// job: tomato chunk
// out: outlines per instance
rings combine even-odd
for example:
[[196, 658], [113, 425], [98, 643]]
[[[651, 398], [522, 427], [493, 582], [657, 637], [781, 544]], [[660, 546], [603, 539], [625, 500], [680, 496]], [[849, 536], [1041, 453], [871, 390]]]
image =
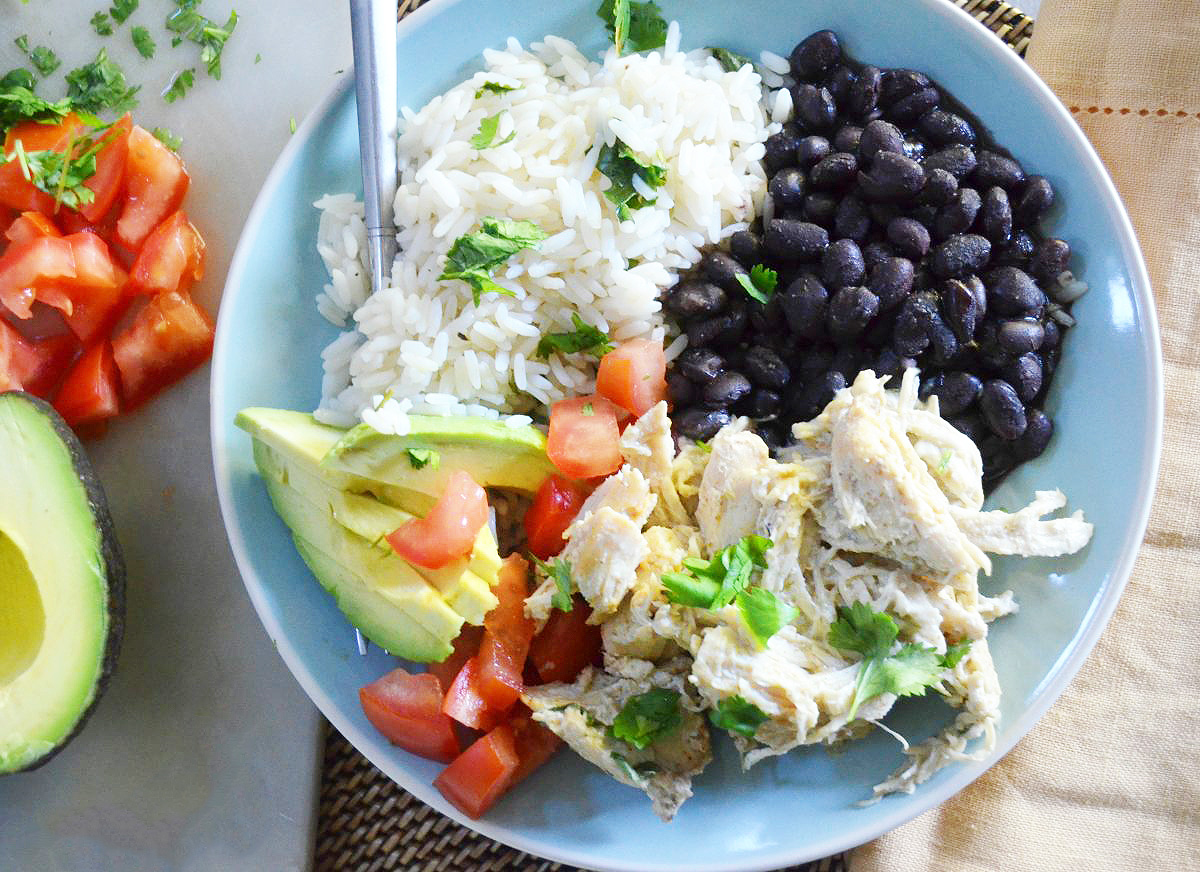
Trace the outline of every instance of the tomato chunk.
[[46, 399], [51, 398], [78, 353], [78, 345], [71, 335], [50, 336], [35, 341], [26, 338], [0, 318], [0, 390], [24, 390]]
[[203, 277], [205, 243], [183, 211], [177, 211], [156, 228], [146, 239], [133, 265], [130, 275], [129, 291], [133, 293], [153, 294], [184, 290]]
[[128, 141], [132, 127], [131, 118], [128, 112], [100, 135], [100, 141], [106, 144], [96, 155], [96, 171], [83, 185], [94, 193], [92, 202], [82, 205], [78, 211], [89, 223], [95, 223], [105, 216], [113, 206], [120, 192], [125, 177], [128, 153]]
[[119, 410], [119, 386], [110, 343], [102, 340], [86, 350], [67, 374], [54, 400], [54, 406], [71, 427], [83, 424], [92, 424], [116, 416]]
[[597, 392], [638, 417], [667, 397], [665, 354], [661, 341], [634, 339], [625, 342], [603, 356], [598, 369], [596, 387]]
[[540, 633], [533, 639], [530, 650], [530, 659], [543, 683], [572, 681], [583, 668], [596, 660], [601, 650], [601, 635], [599, 626], [586, 623], [592, 611], [581, 596], [577, 594], [573, 597], [572, 611], [566, 612], [556, 609], [552, 611], [546, 624]]
[[402, 669], [397, 669], [359, 690], [360, 702], [367, 718], [389, 741], [409, 751], [433, 760], [449, 762], [458, 755], [460, 748], [451, 720], [441, 711], [442, 689], [436, 677], [428, 674], [411, 674]]
[[138, 250], [153, 230], [179, 208], [186, 194], [190, 180], [179, 157], [155, 137], [140, 126], [133, 125], [128, 137], [128, 155], [126, 165], [125, 194], [116, 231], [118, 243], [131, 251]]
[[434, 784], [448, 801], [470, 818], [478, 818], [486, 812], [511, 785], [520, 763], [511, 727], [505, 724], [497, 727], [474, 743], [435, 779]]
[[466, 661], [446, 693], [442, 706], [443, 712], [463, 725], [481, 730], [488, 730], [500, 720], [501, 714], [492, 710], [481, 694], [478, 683], [479, 664], [478, 658], [473, 656]]
[[450, 476], [445, 490], [427, 516], [407, 522], [388, 535], [387, 540], [398, 554], [416, 565], [437, 569], [472, 552], [476, 536], [488, 519], [488, 503], [486, 493], [465, 470], [457, 470]]
[[178, 380], [208, 359], [212, 351], [214, 328], [210, 317], [184, 293], [172, 293], [157, 295], [137, 314], [133, 322], [113, 338], [113, 350], [122, 385], [122, 400], [127, 409], [144, 402], [160, 390]]
[[4, 235], [12, 242], [23, 242], [43, 236], [59, 237], [63, 235], [52, 221], [41, 213], [28, 211], [21, 213], [9, 226]]
[[465, 663], [478, 652], [483, 633], [483, 627], [464, 624], [453, 643], [453, 651], [444, 661], [427, 663], [427, 672], [436, 676], [443, 687], [450, 688]]
[[557, 475], [551, 475], [539, 488], [523, 520], [529, 550], [537, 557], [544, 560], [560, 553], [565, 545], [564, 532], [577, 515], [587, 496], [587, 492], [580, 486]]
[[534, 622], [525, 615], [524, 605], [528, 592], [529, 567], [526, 561], [518, 555], [510, 555], [502, 565], [494, 592], [500, 602], [487, 615], [484, 622], [485, 630], [478, 654], [478, 688], [481, 696], [492, 710], [505, 712], [516, 702], [524, 688], [522, 672], [535, 629]]
[[76, 265], [76, 278], [62, 281], [60, 288], [73, 302], [72, 312], [64, 317], [70, 329], [83, 344], [89, 344], [97, 337], [106, 337], [132, 301], [123, 293], [127, 276], [115, 262], [108, 247], [100, 237], [91, 232], [83, 231], [64, 237], [71, 245]]
[[[10, 157], [15, 153], [18, 140], [26, 153], [50, 150], [64, 152], [71, 141], [85, 134], [88, 128], [76, 114], [70, 113], [58, 124], [45, 124], [34, 121], [23, 122], [12, 127], [5, 136], [4, 151], [6, 156]], [[32, 211], [49, 214], [55, 210], [55, 198], [36, 187], [25, 175], [18, 160], [10, 160], [0, 166], [0, 203], [20, 211]]]
[[509, 788], [521, 781], [546, 762], [562, 744], [562, 740], [554, 733], [546, 727], [526, 715], [515, 715], [510, 719], [509, 724], [513, 732], [515, 746], [519, 760], [518, 765]]
[[56, 286], [60, 280], [74, 278], [76, 274], [74, 256], [71, 244], [61, 238], [41, 236], [23, 241], [11, 243], [0, 260], [0, 302], [19, 318], [26, 319], [32, 316], [32, 302], [39, 300], [55, 307], [69, 315], [72, 308], [71, 299]]
[[547, 447], [547, 454], [552, 463], [567, 477], [582, 479], [607, 475], [617, 470], [623, 461], [620, 452], [619, 409], [602, 396], [586, 396], [559, 401], [551, 409]]

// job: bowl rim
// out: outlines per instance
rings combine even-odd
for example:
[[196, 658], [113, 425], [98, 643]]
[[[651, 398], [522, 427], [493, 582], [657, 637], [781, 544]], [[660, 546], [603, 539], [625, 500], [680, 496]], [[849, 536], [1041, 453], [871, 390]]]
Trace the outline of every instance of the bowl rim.
[[[866, 843], [936, 807], [965, 788], [1010, 751], [1046, 713], [1075, 677], [1106, 627], [1132, 573], [1150, 515], [1161, 456], [1165, 390], [1160, 334], [1150, 281], [1134, 228], [1114, 183], [1087, 136], [1052, 90], [1020, 56], [972, 16], [947, 0], [911, 0], [934, 12], [951, 28], [962, 30], [1022, 85], [1032, 90], [1064, 132], [1083, 148], [1087, 171], [1099, 179], [1105, 209], [1113, 213], [1123, 257], [1130, 264], [1131, 294], [1138, 305], [1151, 351], [1145, 362], [1153, 394], [1149, 399], [1152, 413], [1144, 425], [1142, 476], [1128, 531], [1108, 586], [1094, 598], [1073, 645], [1056, 665], [1030, 705], [1006, 729], [1004, 738], [986, 760], [959, 764], [947, 780], [902, 804], [870, 825], [837, 833], [817, 842], [775, 848], [748, 864], [744, 858], [715, 859], [692, 867], [693, 872], [758, 872], [826, 857]], [[481, 835], [528, 853], [581, 867], [626, 872], [674, 872], [674, 865], [617, 863], [584, 850], [565, 849], [549, 840], [531, 837], [484, 819], [472, 820], [447, 803], [432, 785], [416, 780], [385, 753], [389, 747], [348, 721], [304, 664], [269, 603], [251, 560], [244, 535], [237, 523], [224, 433], [229, 423], [217, 418], [228, 379], [223, 328], [233, 307], [219, 307], [210, 388], [210, 433], [215, 478], [223, 523], [240, 574], [255, 611], [287, 667], [317, 707], [348, 741], [393, 781], [438, 812]], [[243, 225], [221, 296], [236, 292], [252, 257], [245, 230], [261, 223], [272, 200], [319, 121], [353, 86], [353, 68], [347, 68], [327, 94], [312, 108], [275, 161]], [[432, 17], [457, 6], [463, 0], [446, 0], [420, 7], [398, 23], [397, 41]]]

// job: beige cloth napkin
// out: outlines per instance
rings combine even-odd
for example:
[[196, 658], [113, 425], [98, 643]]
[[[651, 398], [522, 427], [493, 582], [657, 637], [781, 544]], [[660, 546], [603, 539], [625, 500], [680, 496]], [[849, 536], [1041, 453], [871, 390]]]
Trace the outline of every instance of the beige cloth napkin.
[[1042, 721], [1008, 756], [954, 799], [856, 851], [850, 857], [850, 872], [1077, 870], [1200, 870], [1200, 0], [1046, 0], [1037, 21], [1027, 59], [1071, 110], [1103, 158], [1130, 212], [1146, 257], [1161, 323], [1166, 383], [1166, 418], [1162, 463], [1150, 525], [1135, 570], [1112, 621], [1079, 675]]

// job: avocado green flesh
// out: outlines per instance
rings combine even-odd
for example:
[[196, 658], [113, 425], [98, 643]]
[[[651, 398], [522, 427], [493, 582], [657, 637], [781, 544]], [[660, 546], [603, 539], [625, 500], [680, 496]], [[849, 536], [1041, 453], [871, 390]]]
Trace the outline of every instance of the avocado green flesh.
[[111, 521], [81, 477], [78, 443], [48, 406], [21, 393], [0, 394], [0, 504], [0, 775], [36, 765], [70, 738], [87, 715], [106, 678], [106, 659], [114, 655], [119, 633], [110, 620], [110, 571], [120, 572], [109, 560], [115, 552], [105, 541]]

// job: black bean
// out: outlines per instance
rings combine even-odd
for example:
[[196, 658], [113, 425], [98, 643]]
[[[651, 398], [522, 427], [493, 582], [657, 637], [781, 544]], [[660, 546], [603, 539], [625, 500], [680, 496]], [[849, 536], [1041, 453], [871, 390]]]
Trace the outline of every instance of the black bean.
[[952, 201], [958, 189], [958, 179], [949, 171], [939, 168], [930, 169], [928, 161], [926, 161], [926, 183], [919, 196], [919, 202], [936, 207], [942, 206]]
[[780, 297], [780, 304], [789, 327], [796, 336], [807, 339], [817, 339], [824, 335], [824, 328], [828, 307], [829, 293], [816, 277], [808, 273], [804, 273], [789, 285], [786, 290]]
[[833, 398], [837, 391], [846, 386], [846, 381], [842, 372], [830, 371], [807, 383], [795, 398], [795, 412], [800, 420], [809, 420], [817, 416]]
[[907, 216], [911, 218], [926, 228], [927, 232], [932, 233], [932, 229], [937, 217], [938, 208], [930, 204], [922, 204], [918, 202], [917, 204], [906, 208]]
[[759, 420], [774, 418], [782, 408], [782, 397], [775, 391], [764, 388], [755, 388], [742, 402], [741, 410], [752, 419]]
[[884, 73], [880, 96], [880, 101], [885, 105], [891, 105], [919, 91], [931, 87], [932, 81], [924, 74], [913, 70], [898, 68], [888, 70]]
[[859, 174], [858, 179], [860, 187], [870, 199], [891, 201], [908, 199], [918, 194], [925, 184], [925, 171], [919, 163], [901, 154], [890, 152], [877, 152], [872, 160], [869, 172]]
[[880, 230], [884, 230], [889, 223], [896, 218], [901, 216], [904, 211], [901, 206], [895, 203], [875, 202], [871, 202], [868, 206], [868, 210], [873, 225]]
[[1054, 238], [1047, 238], [1037, 245], [1029, 264], [1029, 271], [1035, 278], [1048, 285], [1054, 283], [1060, 273], [1067, 269], [1071, 252], [1069, 244], [1065, 240]]
[[999, 371], [1010, 360], [1009, 355], [1000, 348], [996, 338], [998, 324], [993, 320], [985, 320], [978, 327], [975, 342], [975, 354], [981, 371]]
[[960, 351], [960, 344], [954, 331], [938, 313], [931, 319], [928, 331], [930, 342], [930, 350], [934, 362], [939, 366], [946, 366], [954, 360]]
[[895, 102], [887, 111], [887, 116], [892, 120], [900, 124], [909, 125], [930, 110], [936, 107], [940, 99], [940, 95], [936, 88], [928, 87], [915, 92]]
[[739, 292], [740, 286], [736, 276], [745, 272], [744, 268], [730, 255], [722, 251], [711, 251], [702, 258], [700, 265], [702, 271], [710, 281], [735, 294]]
[[918, 399], [922, 402], [926, 401], [942, 384], [944, 380], [944, 373], [937, 373], [934, 375], [920, 379], [918, 390]]
[[1013, 387], [1003, 380], [993, 379], [984, 384], [979, 397], [980, 409], [989, 428], [995, 435], [1007, 440], [1012, 440], [1020, 437], [1027, 427], [1027, 418], [1022, 403]]
[[875, 155], [880, 152], [886, 152], [903, 153], [905, 140], [903, 135], [897, 127], [889, 122], [881, 120], [873, 120], [864, 127], [859, 141], [857, 153], [862, 166], [869, 166]]
[[978, 325], [983, 318], [975, 294], [963, 281], [952, 279], [945, 282], [942, 287], [941, 308], [946, 322], [961, 342], [966, 343], [973, 339]]
[[1014, 222], [1017, 226], [1026, 227], [1036, 224], [1054, 201], [1054, 191], [1049, 181], [1041, 175], [1029, 176], [1021, 193], [1015, 200], [1013, 211]]
[[785, 124], [783, 129], [767, 138], [764, 143], [765, 153], [763, 159], [764, 164], [768, 172], [772, 173], [784, 167], [794, 165], [797, 159], [797, 149], [800, 139], [798, 128], [793, 124]]
[[1018, 230], [1012, 235], [1009, 244], [999, 251], [993, 259], [995, 265], [1006, 265], [1027, 268], [1029, 261], [1035, 250], [1036, 244], [1031, 235], [1023, 230]]
[[1009, 363], [1002, 369], [1001, 374], [1006, 382], [1012, 386], [1019, 399], [1026, 404], [1033, 401], [1041, 390], [1043, 382], [1043, 373], [1042, 362], [1038, 355], [1031, 353], [1024, 353]]
[[1012, 443], [995, 435], [989, 435], [978, 444], [983, 462], [983, 483], [985, 487], [989, 487], [1000, 479], [1012, 469], [1016, 462], [1011, 450]]
[[785, 326], [783, 312], [777, 295], [772, 295], [764, 305], [756, 302], [750, 305], [748, 317], [752, 333], [759, 341], [767, 342], [785, 331]]
[[797, 379], [793, 378], [792, 387], [798, 391], [803, 384], [819, 379], [825, 372], [829, 370], [836, 354], [831, 346], [821, 344], [810, 346], [801, 360]]
[[717, 353], [711, 349], [693, 346], [684, 350], [674, 362], [675, 370], [695, 384], [703, 385], [712, 380], [724, 370], [725, 364], [724, 359]]
[[984, 188], [998, 186], [1007, 190], [1015, 189], [1025, 181], [1024, 171], [1015, 160], [990, 150], [980, 149], [977, 153], [977, 165], [973, 174], [973, 180], [978, 187]]
[[771, 255], [782, 260], [801, 261], [814, 259], [822, 253], [829, 243], [828, 231], [818, 225], [793, 219], [772, 219], [767, 225], [764, 241], [765, 250]]
[[994, 248], [1007, 244], [1011, 237], [1013, 222], [1013, 217], [1008, 195], [1001, 187], [994, 186], [989, 188], [983, 198], [982, 211], [980, 218], [982, 235], [988, 238]]
[[861, 334], [879, 310], [880, 301], [878, 297], [865, 287], [843, 287], [834, 293], [830, 300], [827, 321], [827, 326], [830, 336], [837, 342], [849, 342]]
[[844, 197], [836, 207], [833, 226], [835, 236], [839, 238], [846, 238], [858, 241], [864, 240], [870, 231], [871, 217], [866, 206], [858, 196], [851, 194]]
[[790, 379], [790, 373], [787, 365], [781, 356], [773, 350], [767, 347], [759, 345], [748, 349], [743, 363], [743, 367], [746, 373], [755, 384], [765, 387], [778, 389], [784, 387]]
[[903, 148], [903, 155], [920, 163], [924, 160], [926, 149], [924, 143], [919, 140], [910, 139], [906, 139]]
[[997, 342], [1001, 349], [1014, 356], [1036, 351], [1041, 345], [1044, 339], [1044, 329], [1040, 323], [1034, 320], [1024, 319], [1014, 319], [1000, 322], [997, 329]]
[[713, 344], [720, 346], [737, 345], [742, 338], [748, 322], [748, 308], [745, 302], [733, 301], [725, 312], [710, 320], [717, 322], [718, 331], [713, 339]]
[[860, 248], [853, 239], [845, 238], [831, 243], [824, 253], [822, 259], [822, 280], [827, 287], [839, 288], [859, 284], [864, 279], [865, 267]]
[[716, 317], [694, 321], [686, 327], [689, 346], [698, 348], [712, 344], [724, 328], [725, 324]]
[[849, 104], [851, 92], [857, 80], [857, 75], [849, 66], [839, 65], [830, 72], [826, 80], [826, 86], [832, 95], [839, 109], [845, 111]]
[[730, 249], [731, 253], [744, 269], [750, 269], [755, 265], [761, 263], [763, 259], [763, 246], [761, 236], [749, 230], [743, 230], [735, 233], [730, 237]]
[[666, 378], [669, 396], [673, 405], [677, 408], [692, 404], [696, 393], [693, 383], [677, 369], [669, 372]]
[[924, 165], [927, 172], [937, 169], [941, 169], [947, 171], [960, 181], [972, 172], [978, 166], [975, 152], [968, 146], [960, 144], [954, 144], [926, 156]]
[[965, 286], [970, 290], [974, 297], [977, 305], [980, 319], [984, 317], [987, 311], [987, 293], [985, 284], [976, 274], [970, 274], [962, 279]]
[[826, 190], [839, 190], [848, 187], [854, 180], [857, 173], [858, 165], [857, 160], [854, 155], [848, 153], [834, 152], [818, 162], [810, 171], [810, 182], [814, 188]]
[[702, 387], [702, 398], [704, 403], [712, 408], [729, 408], [751, 391], [752, 387], [748, 379], [740, 373], [735, 371], [726, 371]]
[[860, 71], [856, 80], [849, 90], [847, 108], [852, 117], [862, 119], [876, 109], [878, 99], [881, 86], [882, 73], [879, 68], [872, 66], [864, 66]]
[[792, 87], [793, 110], [796, 123], [807, 132], [819, 132], [829, 130], [836, 120], [836, 105], [832, 95], [826, 88], [804, 83]]
[[976, 189], [965, 187], [958, 190], [951, 202], [941, 208], [938, 212], [933, 231], [933, 237], [941, 242], [957, 234], [963, 234], [971, 228], [982, 205], [982, 199]]
[[894, 248], [888, 243], [880, 241], [875, 241], [863, 246], [862, 249], [864, 260], [864, 264], [868, 272], [873, 271], [875, 267], [894, 255]]
[[821, 30], [810, 35], [795, 46], [789, 58], [791, 69], [798, 79], [817, 79], [841, 59], [841, 47], [837, 36], [832, 30]]
[[804, 171], [796, 167], [786, 167], [776, 172], [771, 178], [767, 188], [777, 209], [799, 209], [802, 205], [805, 194], [806, 180]]
[[1053, 422], [1044, 412], [1038, 409], [1030, 409], [1027, 413], [1027, 427], [1020, 437], [1013, 442], [1011, 449], [1015, 456], [1023, 460], [1032, 459], [1042, 454], [1046, 448], [1053, 434]]
[[830, 364], [829, 370], [840, 372], [843, 376], [847, 384], [851, 384], [860, 372], [870, 367], [873, 361], [868, 351], [860, 346], [841, 346], [835, 354]]
[[892, 344], [895, 351], [898, 355], [906, 357], [915, 357], [921, 354], [929, 345], [928, 321], [917, 312], [908, 308], [902, 307], [897, 317], [893, 331]]
[[709, 282], [693, 280], [680, 283], [668, 292], [665, 299], [665, 306], [670, 312], [680, 318], [690, 318], [715, 315], [722, 309], [727, 301], [727, 295], [723, 289]]
[[952, 418], [948, 421], [961, 432], [977, 444], [983, 441], [988, 432], [986, 427], [979, 415], [975, 413]]
[[911, 358], [899, 356], [892, 348], [882, 348], [872, 368], [877, 376], [893, 376], [892, 387], [896, 386], [905, 369], [917, 367], [916, 361]]
[[1044, 335], [1043, 342], [1039, 350], [1044, 351], [1048, 351], [1057, 348], [1061, 340], [1061, 329], [1056, 322], [1051, 319], [1046, 319], [1043, 323], [1043, 327]]
[[944, 417], [954, 417], [962, 414], [974, 403], [982, 388], [982, 381], [973, 374], [961, 371], [952, 371], [945, 374], [941, 383], [935, 392], [939, 399], [940, 414]]
[[801, 212], [803, 219], [827, 228], [832, 228], [835, 223], [835, 217], [842, 201], [836, 196], [828, 192], [815, 192], [806, 196]]
[[1028, 274], [1015, 267], [1004, 266], [991, 271], [987, 277], [988, 302], [991, 309], [1002, 315], [1037, 314], [1046, 303], [1045, 295]]
[[680, 413], [672, 416], [674, 427], [680, 435], [693, 440], [709, 440], [723, 427], [730, 423], [732, 419], [730, 413], [721, 409], [708, 409], [699, 407], [687, 409]]
[[986, 238], [973, 234], [958, 234], [948, 238], [933, 250], [930, 266], [934, 275], [939, 278], [959, 277], [967, 273], [978, 272], [987, 262], [991, 252], [991, 246]]
[[927, 228], [917, 220], [909, 217], [898, 217], [891, 220], [886, 227], [886, 234], [888, 241], [892, 243], [898, 253], [908, 258], [918, 260], [928, 252], [930, 244], [930, 234]]
[[798, 165], [806, 169], [811, 167], [831, 153], [831, 144], [827, 138], [817, 135], [808, 135], [799, 141], [796, 151], [796, 161]]
[[953, 144], [973, 145], [975, 141], [975, 133], [969, 122], [953, 113], [936, 107], [920, 118], [918, 126], [922, 134], [935, 146], [943, 146]]
[[889, 310], [904, 300], [913, 291], [914, 269], [912, 262], [904, 258], [896, 257], [888, 257], [870, 270], [867, 286], [878, 298], [880, 310]]
[[840, 152], [856, 153], [858, 148], [862, 133], [862, 128], [852, 124], [846, 124], [839, 128], [835, 134], [832, 143], [833, 147]]

